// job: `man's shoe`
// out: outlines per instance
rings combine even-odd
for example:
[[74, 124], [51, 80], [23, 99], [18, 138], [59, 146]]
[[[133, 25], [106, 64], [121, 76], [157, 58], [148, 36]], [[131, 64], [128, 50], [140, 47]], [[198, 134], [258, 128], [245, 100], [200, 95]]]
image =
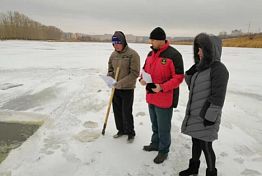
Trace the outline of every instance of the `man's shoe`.
[[158, 154], [153, 161], [155, 162], [153, 163], [159, 164], [164, 162], [165, 159], [166, 161], [168, 154], [166, 153], [161, 153], [159, 152]]
[[112, 137], [114, 138], [118, 138], [124, 135], [124, 133], [123, 132], [119, 132]]
[[128, 135], [127, 141], [130, 143], [132, 143], [134, 140], [134, 135]]
[[151, 152], [149, 151], [158, 151], [158, 148], [154, 147], [151, 143], [150, 145], [143, 146], [143, 150]]

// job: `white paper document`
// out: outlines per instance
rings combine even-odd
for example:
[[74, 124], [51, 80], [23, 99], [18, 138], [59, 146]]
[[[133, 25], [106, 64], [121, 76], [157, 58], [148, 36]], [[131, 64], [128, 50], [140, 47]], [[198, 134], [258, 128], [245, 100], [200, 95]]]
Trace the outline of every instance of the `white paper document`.
[[152, 80], [151, 75], [145, 72], [143, 68], [142, 70], [142, 75], [143, 81], [144, 79], [146, 83], [152, 83]]
[[109, 88], [113, 88], [113, 87], [116, 82], [117, 81], [110, 76], [103, 75], [99, 75], [105, 82]]

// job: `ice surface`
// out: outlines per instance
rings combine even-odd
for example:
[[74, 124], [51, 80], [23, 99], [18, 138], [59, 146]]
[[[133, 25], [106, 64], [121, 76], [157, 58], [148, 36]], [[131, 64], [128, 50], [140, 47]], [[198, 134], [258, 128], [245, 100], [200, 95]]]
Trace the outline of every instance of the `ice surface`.
[[[168, 159], [162, 164], [158, 165], [154, 164], [153, 160], [157, 153], [153, 152], [144, 152], [142, 148], [144, 144], [149, 144], [151, 135], [151, 126], [145, 98], [145, 88], [137, 84], [133, 111], [135, 122], [136, 137], [132, 144], [127, 143], [126, 136], [116, 139], [111, 138], [116, 132], [112, 111], [110, 114], [105, 136], [101, 135], [106, 110], [111, 91], [98, 76], [106, 74], [108, 58], [113, 50], [111, 43], [74, 43], [27, 41], [0, 41], [0, 121], [45, 121], [37, 132], [18, 148], [12, 151], [7, 158], [0, 166], [0, 176], [45, 176], [49, 175], [62, 176], [119, 176], [178, 175], [178, 171], [187, 168], [191, 150], [191, 138], [180, 133], [180, 127], [184, 116], [188, 95], [187, 87], [184, 82], [181, 86], [181, 94], [178, 108], [174, 110], [172, 122], [172, 143]], [[217, 166], [220, 176], [231, 176], [242, 175], [253, 176], [262, 175], [262, 136], [261, 123], [262, 79], [260, 78], [262, 74], [262, 49], [234, 48], [223, 48], [222, 60], [229, 69], [230, 77], [226, 101], [224, 107], [221, 126], [218, 140], [213, 144], [217, 157]], [[174, 46], [182, 53], [185, 64], [185, 69], [189, 68], [193, 61], [192, 54], [192, 46]], [[129, 44], [140, 54], [142, 67], [149, 48], [146, 44]], [[204, 175], [206, 167], [203, 156], [201, 157], [200, 175]]]

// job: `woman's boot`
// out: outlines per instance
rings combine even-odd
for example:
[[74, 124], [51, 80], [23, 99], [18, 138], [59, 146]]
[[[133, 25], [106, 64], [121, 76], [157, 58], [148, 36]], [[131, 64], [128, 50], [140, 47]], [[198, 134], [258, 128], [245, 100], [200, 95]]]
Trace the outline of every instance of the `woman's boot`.
[[215, 168], [214, 170], [210, 171], [207, 169], [206, 170], [206, 176], [217, 176], [217, 169]]
[[189, 164], [189, 168], [180, 172], [179, 175], [180, 176], [189, 176], [194, 175], [192, 176], [197, 176], [198, 174], [200, 164], [200, 160], [196, 161], [194, 161], [191, 159], [190, 158]]

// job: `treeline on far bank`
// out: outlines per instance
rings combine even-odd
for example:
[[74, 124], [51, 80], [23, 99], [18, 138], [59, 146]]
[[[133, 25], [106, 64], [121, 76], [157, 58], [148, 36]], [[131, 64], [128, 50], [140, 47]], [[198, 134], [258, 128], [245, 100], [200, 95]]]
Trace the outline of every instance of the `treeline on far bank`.
[[226, 47], [240, 47], [257, 48], [262, 48], [262, 34], [260, 33], [256, 34], [252, 34], [235, 38], [233, 38], [223, 39], [223, 46]]
[[15, 11], [15, 12], [10, 11], [10, 12], [0, 14], [0, 39], [3, 40], [9, 39], [30, 40], [59, 40], [61, 39], [63, 35], [63, 31], [59, 29], [54, 26], [46, 26], [40, 23], [35, 21], [24, 15], [20, 13]]
[[[262, 48], [262, 34], [260, 33], [251, 34], [240, 36], [233, 37], [227, 38], [222, 38], [223, 43], [223, 47], [238, 47], [255, 48]], [[178, 45], [192, 45], [193, 43], [192, 39], [191, 41], [187, 40], [188, 41], [174, 41], [173, 44]]]
[[[65, 41], [76, 41], [99, 42], [110, 42], [112, 36], [108, 34], [102, 37], [100, 36], [97, 37], [88, 35], [80, 34], [65, 33], [61, 30], [54, 26], [47, 26], [40, 23], [31, 19], [25, 15], [21, 13], [15, 11], [13, 12], [12, 11], [5, 13], [0, 13], [0, 40], [8, 40], [12, 39], [17, 40], [42, 40]], [[258, 33], [256, 34], [250, 34], [242, 36], [238, 36], [229, 38], [222, 38], [223, 42], [223, 46], [228, 47], [243, 47], [258, 48], [262, 48], [262, 33]], [[171, 44], [180, 45], [192, 45], [192, 39], [188, 40], [170, 40]], [[132, 41], [129, 40], [129, 42], [134, 42], [145, 43], [148, 39], [139, 37], [139, 40], [136, 39]], [[130, 36], [133, 38], [136, 36]]]
[[[31, 19], [22, 13], [10, 11], [6, 13], [0, 13], [0, 40], [35, 40], [52, 41], [56, 41], [79, 42], [111, 42], [112, 34], [96, 35], [91, 35], [78, 33], [64, 32], [56, 27], [54, 26], [47, 26], [40, 23]], [[129, 34], [131, 35], [126, 35], [128, 42], [132, 42], [141, 43], [145, 42], [144, 36], [136, 36]]]

